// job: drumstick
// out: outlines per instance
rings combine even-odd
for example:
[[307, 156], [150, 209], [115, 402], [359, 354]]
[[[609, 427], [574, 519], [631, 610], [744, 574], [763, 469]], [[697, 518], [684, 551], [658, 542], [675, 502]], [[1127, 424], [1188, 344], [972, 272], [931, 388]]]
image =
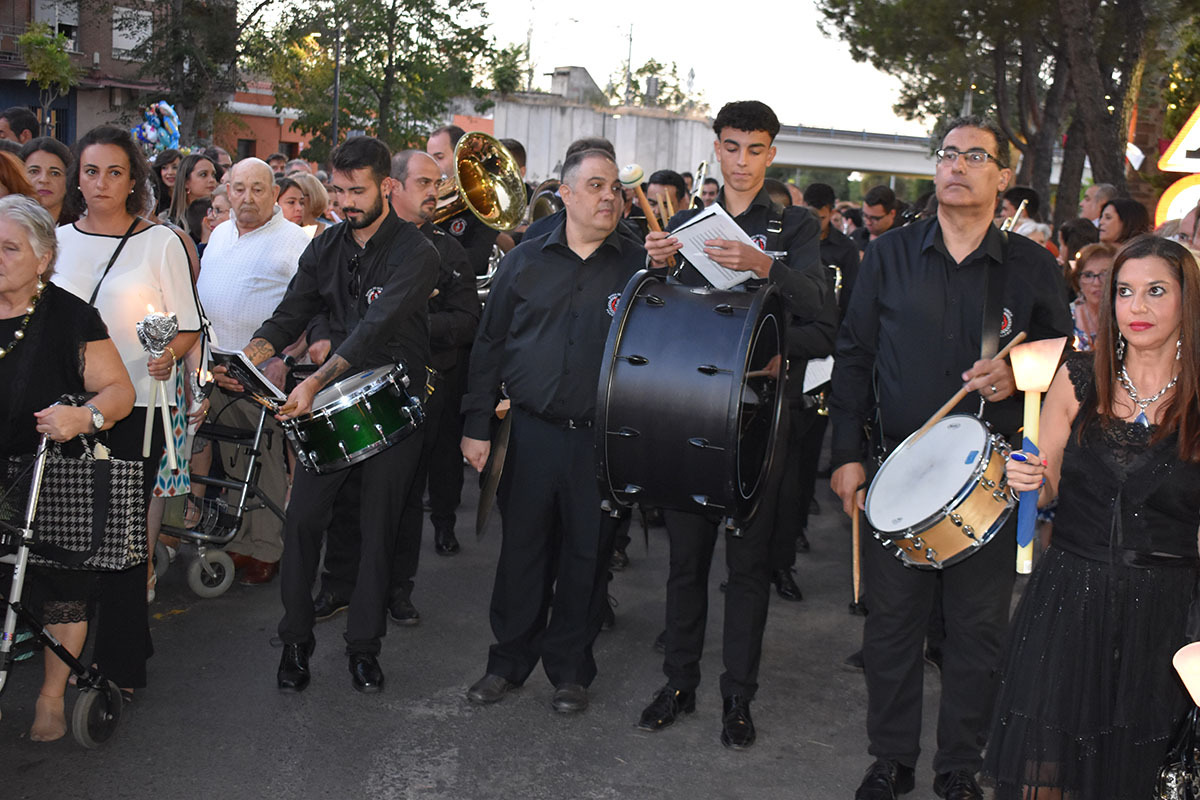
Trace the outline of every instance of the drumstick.
[[[964, 399], [969, 392], [964, 384], [941, 408], [939, 408], [922, 426], [913, 437], [911, 441], [915, 442]], [[1022, 331], [1014, 335], [1011, 341], [995, 356], [993, 360], [1002, 360], [1007, 356], [1011, 349], [1026, 338], [1026, 333]]]
[[666, 214], [666, 219], [664, 222], [664, 226], [669, 225], [669, 219], [674, 216], [675, 212], [673, 204], [667, 191], [663, 191], [661, 195], [662, 200], [665, 202]]
[[[641, 188], [640, 183], [644, 175], [644, 171], [638, 164], [628, 164], [619, 171], [619, 180], [623, 186], [633, 188], [646, 217], [647, 223], [651, 230], [657, 232], [664, 232], [657, 218], [651, 210], [647, 199]], [[676, 267], [674, 255], [668, 255], [666, 264], [670, 267]]]
[[860, 558], [860, 511], [857, 501], [857, 490], [853, 499], [852, 528], [852, 568], [853, 590], [853, 601], [855, 606], [859, 605], [860, 597], [861, 567]]

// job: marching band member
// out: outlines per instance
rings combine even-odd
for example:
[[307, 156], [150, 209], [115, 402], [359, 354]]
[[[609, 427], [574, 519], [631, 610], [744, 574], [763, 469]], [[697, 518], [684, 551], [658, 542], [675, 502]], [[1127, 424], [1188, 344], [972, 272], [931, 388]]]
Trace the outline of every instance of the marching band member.
[[[954, 120], [937, 153], [936, 185], [938, 216], [885, 233], [866, 250], [846, 319], [838, 335], [831, 401], [833, 474], [831, 484], [848, 514], [864, 504], [868, 456], [863, 427], [874, 419], [884, 448], [895, 446], [915, 430], [963, 384], [986, 402], [984, 418], [1012, 443], [1023, 412], [1009, 365], [993, 358], [998, 342], [1021, 330], [1033, 339], [1071, 335], [1072, 326], [1061, 276], [1048, 251], [1019, 236], [1005, 236], [990, 223], [998, 194], [1011, 182], [1007, 144], [995, 124], [978, 116]], [[963, 800], [983, 797], [973, 775], [978, 771], [994, 694], [994, 677], [1007, 620], [1014, 578], [1015, 514], [992, 541], [969, 558], [938, 572], [907, 567], [883, 547], [864, 547], [864, 579], [871, 589], [872, 607], [865, 621], [863, 651], [868, 692], [867, 727], [870, 754], [876, 758], [856, 792], [856, 800], [887, 800], [913, 789], [921, 726], [924, 637], [940, 574], [943, 586], [946, 630], [934, 789], [938, 796]], [[970, 396], [958, 410], [975, 412], [979, 399]], [[983, 351], [981, 340], [987, 334], [990, 347]]]

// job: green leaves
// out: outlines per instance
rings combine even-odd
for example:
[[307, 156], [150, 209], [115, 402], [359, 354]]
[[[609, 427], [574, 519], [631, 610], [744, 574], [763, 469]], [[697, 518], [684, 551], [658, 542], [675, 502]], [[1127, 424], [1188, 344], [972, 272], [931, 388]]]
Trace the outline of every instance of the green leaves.
[[43, 110], [44, 128], [49, 131], [49, 108], [57, 98], [68, 93], [72, 87], [79, 83], [78, 71], [71, 62], [68, 50], [68, 39], [63, 33], [54, 33], [46, 23], [32, 23], [18, 39], [18, 46], [27, 67], [27, 85], [37, 83], [39, 90], [39, 100]]

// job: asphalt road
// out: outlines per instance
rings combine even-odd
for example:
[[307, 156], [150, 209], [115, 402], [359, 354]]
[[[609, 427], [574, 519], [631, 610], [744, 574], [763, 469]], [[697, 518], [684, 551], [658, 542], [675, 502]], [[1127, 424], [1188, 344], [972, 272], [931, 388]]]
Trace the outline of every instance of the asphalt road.
[[[406, 798], [802, 798], [850, 798], [867, 764], [863, 676], [843, 669], [840, 662], [860, 645], [862, 620], [851, 615], [849, 524], [823, 481], [817, 489], [822, 513], [811, 520], [812, 553], [798, 556], [797, 576], [806, 597], [796, 604], [773, 595], [765, 637], [759, 694], [752, 708], [758, 731], [757, 745], [744, 752], [728, 751], [719, 744], [721, 701], [719, 692], [723, 543], [713, 570], [708, 641], [697, 711], [668, 730], [652, 735], [635, 730], [638, 714], [664, 680], [652, 642], [662, 626], [667, 555], [665, 530], [652, 527], [647, 551], [637, 528], [629, 553], [634, 563], [612, 581], [618, 625], [597, 641], [598, 675], [587, 712], [564, 718], [548, 705], [553, 689], [539, 670], [522, 688], [494, 706], [479, 709], [466, 703], [464, 690], [482, 674], [491, 638], [487, 608], [500, 537], [498, 518], [479, 542], [472, 535], [477, 488], [470, 478], [458, 527], [464, 549], [455, 557], [435, 556], [428, 524], [415, 601], [423, 620], [416, 628], [391, 627], [380, 659], [388, 679], [384, 693], [364, 696], [352, 690], [343, 649], [344, 615], [318, 625], [313, 684], [302, 695], [281, 695], [274, 684], [280, 650], [271, 643], [281, 611], [277, 580], [265, 588], [236, 585], [218, 599], [200, 600], [188, 590], [180, 563], [165, 574], [151, 609], [156, 654], [150, 663], [150, 686], [137, 694], [114, 738], [98, 750], [83, 750], [70, 735], [55, 743], [33, 743], [27, 738], [41, 671], [37, 661], [18, 664], [0, 701], [0, 798]], [[938, 677], [927, 670], [924, 752], [913, 800], [931, 798], [933, 737]]]

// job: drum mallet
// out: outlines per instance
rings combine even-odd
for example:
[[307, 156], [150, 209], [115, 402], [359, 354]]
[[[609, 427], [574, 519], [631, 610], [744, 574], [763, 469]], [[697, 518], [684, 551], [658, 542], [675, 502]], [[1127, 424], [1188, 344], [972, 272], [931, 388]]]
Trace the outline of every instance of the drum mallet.
[[850, 605], [849, 610], [852, 615], [859, 616], [866, 616], [866, 607], [860, 602], [861, 568], [861, 546], [860, 523], [860, 511], [857, 501], [857, 489], [853, 501], [852, 524], [852, 563], [853, 601]]
[[[623, 167], [619, 172], [619, 180], [623, 186], [632, 187], [645, 215], [648, 225], [652, 231], [663, 232], [662, 227], [650, 207], [647, 199], [640, 185], [645, 174], [643, 168], [639, 164], [631, 163]], [[667, 257], [667, 263], [668, 267], [674, 267], [676, 263], [673, 255]]]
[[[940, 408], [924, 423], [912, 440], [916, 441], [958, 405], [969, 394], [965, 385]], [[1026, 338], [1026, 333], [1022, 331], [1014, 335], [1011, 341], [995, 356], [996, 361], [1005, 358], [1012, 349]]]
[[[1041, 395], [1048, 389], [1058, 367], [1067, 339], [1062, 337], [1031, 342], [1012, 349], [1011, 362], [1017, 389], [1025, 393], [1023, 441], [1020, 449], [1032, 455], [1039, 455], [1038, 447]], [[1018, 513], [1016, 571], [1020, 574], [1029, 574], [1032, 569], [1032, 545], [1036, 525], [1038, 490], [1021, 491]]]

